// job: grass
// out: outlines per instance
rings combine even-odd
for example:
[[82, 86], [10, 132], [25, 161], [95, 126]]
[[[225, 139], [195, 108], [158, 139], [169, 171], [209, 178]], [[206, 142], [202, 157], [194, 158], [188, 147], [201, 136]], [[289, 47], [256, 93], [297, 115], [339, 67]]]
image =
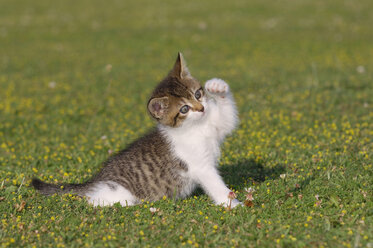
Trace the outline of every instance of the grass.
[[[95, 1], [19, 1], [3, 0], [0, 11], [0, 242], [2, 247], [116, 247], [127, 246], [150, 247], [227, 247], [373, 247], [373, 242], [373, 151], [373, 62], [372, 1], [303, 0], [297, 1], [238, 0], [230, 1]], [[110, 153], [124, 147], [154, 125], [146, 112], [146, 102], [151, 90], [171, 68], [178, 51], [182, 51], [194, 76], [202, 81], [215, 77], [221, 77], [229, 82], [237, 100], [241, 123], [235, 133], [224, 142], [220, 164], [222, 175], [229, 186], [236, 190], [239, 199], [245, 199], [244, 187], [255, 187], [254, 206], [228, 211], [212, 204], [208, 197], [200, 192], [184, 200], [168, 199], [127, 208], [121, 206], [94, 208], [84, 200], [71, 195], [44, 197], [36, 193], [29, 185], [31, 178], [36, 176], [50, 182], [82, 182], [93, 175]]]

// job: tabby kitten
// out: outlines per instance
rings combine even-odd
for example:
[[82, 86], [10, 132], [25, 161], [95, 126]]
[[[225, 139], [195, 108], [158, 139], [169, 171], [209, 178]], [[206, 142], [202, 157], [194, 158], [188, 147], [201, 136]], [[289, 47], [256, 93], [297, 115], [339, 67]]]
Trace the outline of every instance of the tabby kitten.
[[[157, 128], [124, 149], [104, 162], [101, 171], [88, 181], [82, 184], [63, 184], [59, 185], [49, 184], [36, 179], [32, 179], [32, 185], [44, 195], [69, 192], [86, 197], [88, 201], [94, 205], [111, 205], [118, 202], [123, 206], [133, 205], [139, 203], [141, 199], [152, 201], [158, 200], [165, 196], [179, 198], [183, 198], [191, 194], [197, 185], [201, 186], [216, 204], [229, 204], [228, 194], [231, 192], [224, 183], [217, 170], [218, 159], [220, 155], [220, 145], [225, 137], [234, 129], [238, 121], [235, 104], [227, 83], [220, 79], [212, 79], [207, 81], [204, 88], [190, 74], [180, 52], [175, 64], [168, 75], [154, 90], [148, 102], [148, 110], [150, 114], [158, 123]], [[233, 200], [232, 208], [240, 204], [239, 200]]]

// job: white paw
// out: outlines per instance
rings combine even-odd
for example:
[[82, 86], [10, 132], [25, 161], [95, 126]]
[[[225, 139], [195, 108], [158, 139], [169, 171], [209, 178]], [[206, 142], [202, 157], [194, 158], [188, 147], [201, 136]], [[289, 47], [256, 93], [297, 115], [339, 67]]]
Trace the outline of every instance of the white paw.
[[223, 97], [229, 92], [229, 86], [224, 80], [216, 78], [215, 78], [208, 80], [205, 84], [205, 88], [210, 94], [219, 95]]
[[[238, 200], [236, 199], [234, 199], [230, 202], [232, 203], [229, 203], [229, 199], [227, 202], [221, 203], [224, 207], [233, 209], [234, 208], [238, 206], [244, 206], [244, 204]], [[219, 205], [221, 204], [216, 204]]]
[[244, 206], [244, 204], [236, 199], [234, 199], [231, 204], [231, 207], [234, 208], [238, 206]]

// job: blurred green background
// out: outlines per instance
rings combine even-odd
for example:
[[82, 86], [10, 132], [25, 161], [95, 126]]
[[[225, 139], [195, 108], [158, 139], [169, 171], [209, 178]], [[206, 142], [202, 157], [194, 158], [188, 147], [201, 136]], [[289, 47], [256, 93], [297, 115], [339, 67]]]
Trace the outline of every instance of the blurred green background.
[[[372, 197], [373, 62], [373, 2], [369, 0], [298, 0], [270, 1], [266, 0], [200, 1], [96, 1], [48, 1], [0, 0], [0, 208], [1, 220], [0, 241], [2, 246], [72, 247], [77, 246], [185, 246], [288, 247], [372, 247]], [[178, 51], [183, 53], [192, 74], [202, 82], [213, 77], [223, 78], [231, 85], [240, 113], [241, 127], [224, 143], [221, 167], [227, 185], [237, 190], [240, 200], [244, 199], [243, 187], [256, 187], [254, 207], [225, 213], [223, 209], [212, 205], [204, 194], [182, 201], [164, 201], [154, 204], [163, 214], [155, 218], [144, 205], [131, 208], [111, 208], [95, 209], [70, 196], [43, 198], [28, 186], [33, 175], [51, 182], [81, 182], [91, 177], [110, 153], [123, 147], [155, 125], [146, 112], [146, 104], [150, 92], [172, 67]], [[280, 172], [286, 174], [286, 183], [278, 177]]]

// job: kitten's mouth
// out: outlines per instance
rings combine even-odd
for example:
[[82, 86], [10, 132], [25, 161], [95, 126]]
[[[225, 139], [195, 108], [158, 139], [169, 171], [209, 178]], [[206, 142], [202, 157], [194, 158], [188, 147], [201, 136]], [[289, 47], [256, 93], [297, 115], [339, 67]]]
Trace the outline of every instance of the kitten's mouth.
[[206, 111], [202, 112], [200, 112], [200, 119], [204, 119], [206, 115]]
[[204, 111], [202, 112], [201, 113], [202, 116], [205, 116], [208, 110], [205, 105], [204, 107]]

